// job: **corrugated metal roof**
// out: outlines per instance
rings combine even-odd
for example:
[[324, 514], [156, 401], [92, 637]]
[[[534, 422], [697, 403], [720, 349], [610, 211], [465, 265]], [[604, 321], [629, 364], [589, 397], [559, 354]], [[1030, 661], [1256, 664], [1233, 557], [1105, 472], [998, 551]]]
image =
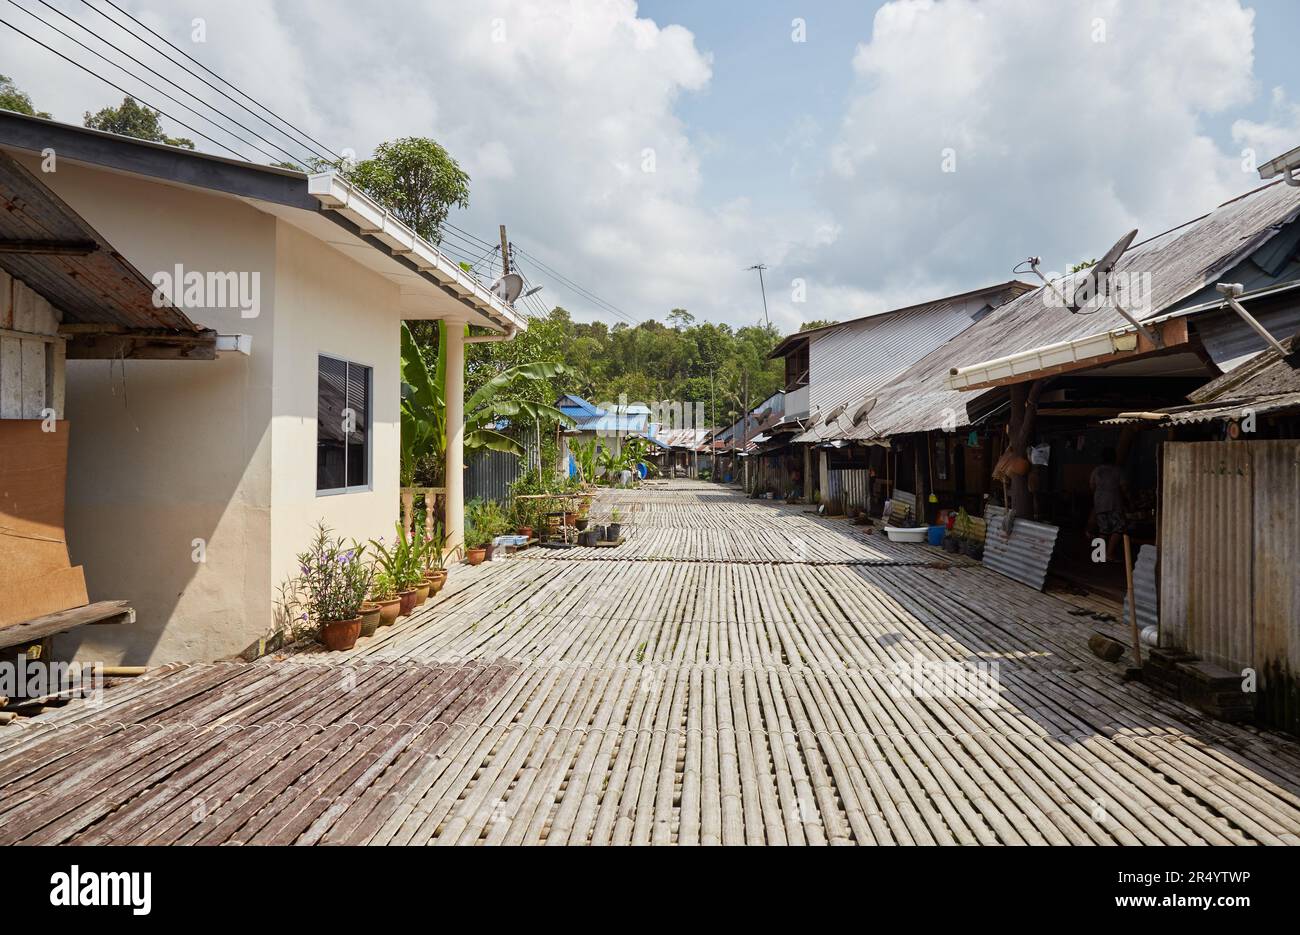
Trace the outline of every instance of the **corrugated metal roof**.
[[[1044, 287], [1004, 304], [883, 386], [866, 424], [827, 436], [862, 440], [943, 428], [952, 419], [958, 427], [971, 424], [966, 407], [980, 395], [946, 388], [946, 378], [951, 369], [1127, 325], [1126, 320], [1111, 308], [1101, 308], [1089, 314], [1074, 314], [1049, 303]], [[1300, 189], [1277, 182], [1224, 204], [1212, 212], [1128, 249], [1116, 265], [1115, 273], [1150, 274], [1150, 296], [1141, 318], [1152, 318], [1219, 281], [1224, 274], [1266, 243], [1300, 213]], [[1068, 292], [1075, 277], [1068, 277], [1063, 290]]]
[[[1003, 286], [1001, 292], [992, 289], [965, 296], [943, 299], [915, 307], [903, 313], [858, 320], [822, 334], [811, 345], [809, 355], [810, 386], [809, 393], [810, 410], [824, 420], [837, 407], [862, 400], [874, 387], [881, 386], [932, 351], [974, 324], [979, 313], [1020, 292]], [[838, 436], [833, 425], [823, 423], [796, 437], [794, 442], [815, 442]], [[847, 428], [852, 411], [835, 420], [840, 427]]]
[[682, 428], [665, 430], [659, 427], [653, 434], [653, 440], [665, 447], [674, 448], [684, 448], [693, 450], [703, 444], [712, 430], [708, 429], [690, 429]]
[[154, 305], [154, 285], [76, 212], [28, 170], [6, 154], [0, 152], [0, 196], [7, 209], [0, 212], [0, 268], [21, 280], [62, 312], [62, 323], [100, 324], [153, 332], [164, 330], [193, 336], [205, 332], [175, 307]]

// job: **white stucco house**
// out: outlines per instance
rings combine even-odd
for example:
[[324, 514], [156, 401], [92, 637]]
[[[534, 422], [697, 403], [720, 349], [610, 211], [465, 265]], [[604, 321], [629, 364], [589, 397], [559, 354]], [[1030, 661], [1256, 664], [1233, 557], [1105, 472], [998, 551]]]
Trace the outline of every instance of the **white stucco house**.
[[[448, 426], [463, 422], [463, 340], [509, 339], [525, 318], [335, 173], [308, 175], [169, 147], [0, 111], [0, 263], [9, 293], [40, 303], [42, 314], [0, 324], [4, 386], [28, 397], [2, 414], [26, 421], [53, 407], [67, 443], [66, 544], [69, 563], [83, 568], [88, 599], [125, 598], [137, 611], [130, 627], [83, 627], [60, 637], [60, 654], [124, 665], [215, 659], [239, 651], [270, 629], [276, 588], [296, 567], [295, 557], [320, 519], [358, 541], [391, 533], [399, 511], [400, 322], [405, 318], [449, 321]], [[448, 429], [448, 535], [458, 541], [462, 517], [461, 431]], [[464, 323], [487, 330], [464, 339]]]

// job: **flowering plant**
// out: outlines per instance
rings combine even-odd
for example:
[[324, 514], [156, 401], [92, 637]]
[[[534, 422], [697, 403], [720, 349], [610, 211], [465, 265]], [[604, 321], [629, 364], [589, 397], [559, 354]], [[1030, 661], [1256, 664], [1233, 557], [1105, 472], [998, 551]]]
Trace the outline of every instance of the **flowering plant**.
[[318, 624], [350, 620], [357, 617], [371, 583], [373, 572], [371, 565], [364, 560], [364, 547], [333, 536], [329, 527], [321, 521], [308, 549], [298, 555], [300, 575], [296, 585], [302, 596], [307, 616]]

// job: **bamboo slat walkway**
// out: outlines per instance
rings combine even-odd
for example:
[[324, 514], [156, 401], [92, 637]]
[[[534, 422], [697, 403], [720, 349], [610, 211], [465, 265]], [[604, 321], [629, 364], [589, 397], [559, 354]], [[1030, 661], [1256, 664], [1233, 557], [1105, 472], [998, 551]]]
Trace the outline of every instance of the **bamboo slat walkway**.
[[[831, 560], [834, 535], [850, 550], [862, 544], [850, 526], [690, 482], [603, 497], [597, 510], [617, 504], [637, 535], [660, 529], [673, 560], [592, 558], [575, 549], [457, 569], [437, 602], [344, 655], [324, 654], [279, 662], [172, 666], [106, 692], [101, 705], [78, 703], [0, 730], [0, 841], [8, 843], [369, 843], [688, 844], [1051, 843], [1055, 844], [1300, 843], [1300, 745], [1270, 733], [1213, 722], [1138, 685], [1126, 685], [1084, 645], [1095, 624], [1070, 614], [1071, 606], [968, 563], [932, 568], [936, 553], [916, 547], [895, 562]], [[712, 517], [743, 554], [765, 559], [708, 560], [696, 548]], [[774, 558], [773, 526], [782, 524], [818, 548]], [[992, 680], [935, 683], [926, 674], [972, 670], [997, 664]]]

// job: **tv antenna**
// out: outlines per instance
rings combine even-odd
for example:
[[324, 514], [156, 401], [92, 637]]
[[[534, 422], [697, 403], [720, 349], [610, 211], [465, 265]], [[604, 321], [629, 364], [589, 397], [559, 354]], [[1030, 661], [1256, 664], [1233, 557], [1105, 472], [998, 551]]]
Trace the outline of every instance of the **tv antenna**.
[[764, 311], [765, 325], [770, 328], [770, 320], [768, 314], [768, 310], [765, 293], [765, 286], [763, 276], [763, 271], [767, 269], [766, 264], [760, 263], [748, 267], [747, 270], [756, 270], [759, 275]]
[[[1013, 268], [1013, 273], [1033, 272], [1071, 314], [1079, 314], [1083, 306], [1099, 295], [1108, 294], [1108, 284], [1109, 276], [1119, 259], [1132, 243], [1138, 232], [1135, 228], [1123, 236], [1111, 247], [1101, 259], [1085, 271], [1068, 300], [1053, 282], [1049, 281], [1040, 271], [1041, 258], [1033, 255]], [[1163, 347], [1163, 342], [1159, 334], [1141, 322], [1116, 301], [1109, 305], [1149, 341], [1154, 347]]]

